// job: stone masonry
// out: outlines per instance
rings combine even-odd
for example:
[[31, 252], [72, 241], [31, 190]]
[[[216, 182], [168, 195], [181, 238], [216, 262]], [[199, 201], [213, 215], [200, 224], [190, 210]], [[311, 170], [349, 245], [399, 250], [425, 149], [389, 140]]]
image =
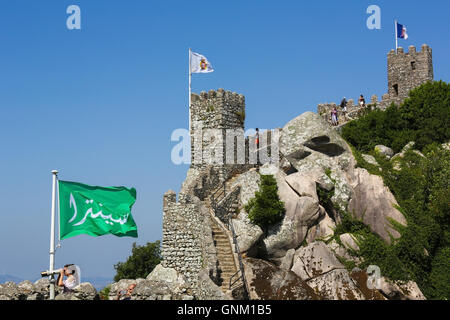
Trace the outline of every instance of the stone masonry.
[[[432, 50], [428, 45], [423, 44], [419, 53], [414, 46], [409, 46], [409, 52], [405, 53], [403, 48], [399, 47], [397, 51], [392, 50], [388, 53], [387, 58], [388, 92], [382, 96], [381, 102], [374, 94], [369, 101], [366, 96], [366, 105], [384, 110], [393, 103], [400, 105], [407, 98], [410, 91], [415, 88], [425, 83], [434, 79], [432, 57]], [[339, 105], [335, 103], [326, 103], [318, 105], [317, 112], [327, 121], [331, 123], [331, 111], [335, 106], [338, 112], [339, 123], [341, 124], [359, 117], [363, 114], [365, 109], [354, 103], [354, 99], [349, 99], [347, 105], [347, 114], [344, 115]]]
[[187, 279], [192, 289], [196, 287], [198, 273], [202, 270], [204, 256], [203, 251], [203, 240], [201, 236], [203, 233], [202, 227], [204, 222], [204, 218], [198, 204], [192, 201], [188, 195], [179, 194], [179, 200], [177, 203], [176, 193], [170, 190], [164, 194], [163, 207], [163, 215], [162, 266], [168, 268], [173, 268], [184, 275]]

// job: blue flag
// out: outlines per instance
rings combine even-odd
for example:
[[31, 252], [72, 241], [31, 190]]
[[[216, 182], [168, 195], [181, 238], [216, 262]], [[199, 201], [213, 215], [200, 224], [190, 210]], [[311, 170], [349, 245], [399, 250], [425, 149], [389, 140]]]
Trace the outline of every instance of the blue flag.
[[408, 39], [407, 30], [405, 26], [397, 22], [397, 37], [399, 38], [406, 39], [404, 40]]

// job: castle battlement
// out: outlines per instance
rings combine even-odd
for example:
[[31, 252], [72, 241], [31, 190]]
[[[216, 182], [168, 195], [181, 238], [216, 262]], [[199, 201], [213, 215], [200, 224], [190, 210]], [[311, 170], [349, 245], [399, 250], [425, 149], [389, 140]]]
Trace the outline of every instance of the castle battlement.
[[240, 104], [245, 104], [245, 99], [244, 95], [236, 93], [237, 92], [225, 91], [224, 89], [220, 88], [217, 90], [211, 90], [207, 92], [203, 91], [199, 94], [193, 93], [191, 93], [191, 102], [193, 103], [197, 103], [206, 102], [211, 99], [223, 99], [227, 101], [233, 101]]
[[[429, 81], [433, 81], [434, 77], [433, 71], [432, 50], [428, 45], [424, 44], [421, 47], [421, 51], [417, 51], [416, 46], [409, 46], [407, 53], [400, 47], [396, 50], [391, 50], [387, 55], [387, 64], [388, 92], [381, 97], [383, 98], [379, 101], [377, 96], [373, 95], [370, 103], [366, 98], [366, 105], [373, 105], [380, 109], [384, 110], [393, 103], [400, 105], [408, 96], [411, 90]], [[343, 114], [341, 108], [335, 103], [331, 103], [319, 104], [317, 109], [319, 114], [327, 121], [331, 123], [331, 111], [335, 106], [337, 109], [340, 123], [359, 117], [363, 110], [360, 106], [354, 104], [351, 98], [347, 104], [347, 115]]]
[[423, 54], [427, 55], [432, 53], [432, 49], [426, 44], [423, 44], [421, 47], [421, 51], [417, 51], [416, 47], [412, 45], [408, 47], [408, 52], [404, 52], [404, 48], [399, 46], [396, 53], [394, 49], [393, 49], [388, 53], [388, 57], [391, 56], [411, 55], [416, 54]]

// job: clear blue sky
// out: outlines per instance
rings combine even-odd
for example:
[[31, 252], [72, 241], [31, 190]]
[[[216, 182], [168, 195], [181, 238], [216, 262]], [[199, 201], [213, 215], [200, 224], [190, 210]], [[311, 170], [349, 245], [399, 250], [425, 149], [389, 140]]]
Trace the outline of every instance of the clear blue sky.
[[[162, 194], [169, 189], [178, 191], [187, 171], [187, 165], [176, 166], [171, 162], [170, 153], [175, 143], [170, 141], [172, 130], [188, 126], [187, 92], [188, 48], [205, 55], [215, 67], [215, 73], [193, 75], [193, 92], [222, 88], [246, 95], [246, 128], [281, 128], [287, 121], [308, 110], [316, 111], [317, 103], [339, 101], [343, 95], [354, 99], [362, 93], [369, 98], [373, 94], [381, 95], [387, 91], [386, 54], [394, 45], [394, 18], [406, 25], [410, 39], [398, 43], [403, 46], [429, 44], [433, 50], [435, 79], [449, 80], [450, 70], [449, 12], [450, 2], [446, 0], [346, 1], [212, 1], [82, 0], [1, 1], [0, 10], [0, 274], [6, 273], [33, 280], [38, 279], [40, 271], [48, 268], [51, 186], [51, 169], [59, 169], [61, 179], [106, 186], [124, 185], [137, 188], [137, 201], [132, 212], [140, 234], [139, 239], [127, 238], [78, 236], [64, 241], [56, 256], [57, 267], [70, 262], [80, 264], [84, 275], [112, 277], [115, 273], [113, 265], [129, 256], [134, 240], [139, 244], [162, 239]], [[366, 9], [372, 3], [381, 7], [382, 30], [368, 30]], [[71, 3], [81, 7], [81, 30], [68, 30], [66, 9]]]

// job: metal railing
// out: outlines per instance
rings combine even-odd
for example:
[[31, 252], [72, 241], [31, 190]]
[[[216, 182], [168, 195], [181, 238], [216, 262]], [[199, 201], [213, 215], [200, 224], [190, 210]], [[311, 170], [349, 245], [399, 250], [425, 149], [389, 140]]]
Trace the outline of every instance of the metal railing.
[[239, 265], [239, 270], [229, 278], [229, 289], [231, 290], [233, 285], [239, 281], [239, 278], [233, 281], [232, 282], [233, 278], [240, 274], [241, 274], [241, 280], [242, 280], [246, 296], [248, 297], [249, 294], [248, 285], [246, 281], [244, 268], [240, 251], [232, 220], [231, 215], [229, 218], [229, 229], [231, 230], [232, 234], [233, 242], [235, 246], [235, 251], [238, 257]]
[[[228, 229], [231, 231], [233, 242], [238, 259], [239, 267], [238, 271], [231, 276], [229, 280], [229, 289], [231, 290], [234, 284], [235, 285], [241, 278], [246, 295], [248, 298], [249, 294], [248, 285], [245, 276], [244, 272], [244, 268], [236, 234], [234, 228], [232, 221], [232, 212], [228, 212]], [[219, 203], [225, 199], [229, 195], [233, 193], [238, 187], [233, 188], [227, 195], [225, 181], [223, 184], [211, 193], [210, 197], [211, 207], [215, 214], [218, 207]]]

